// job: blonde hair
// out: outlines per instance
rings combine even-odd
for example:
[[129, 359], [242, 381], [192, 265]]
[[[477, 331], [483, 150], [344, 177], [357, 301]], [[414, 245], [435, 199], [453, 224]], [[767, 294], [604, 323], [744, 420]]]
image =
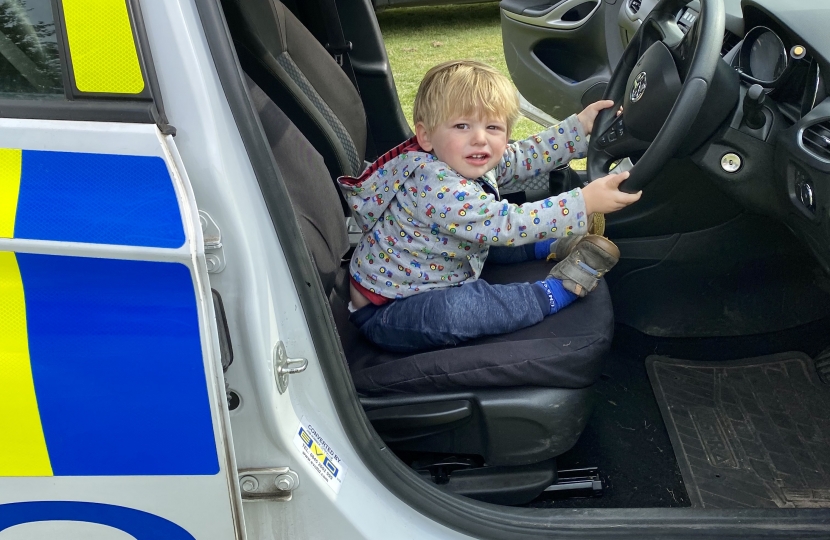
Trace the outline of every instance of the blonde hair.
[[458, 116], [504, 120], [507, 125], [508, 135], [519, 117], [519, 102], [517, 93], [510, 80], [495, 69], [486, 64], [471, 60], [445, 62], [435, 66], [428, 71], [421, 82], [415, 100], [413, 110], [413, 120], [416, 124], [421, 122], [429, 132], [440, 124]]

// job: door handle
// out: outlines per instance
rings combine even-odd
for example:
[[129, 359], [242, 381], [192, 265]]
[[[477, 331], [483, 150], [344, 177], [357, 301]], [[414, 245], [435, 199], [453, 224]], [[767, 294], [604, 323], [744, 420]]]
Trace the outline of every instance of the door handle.
[[599, 8], [603, 0], [564, 0], [553, 5], [550, 9], [539, 14], [529, 15], [513, 13], [502, 9], [505, 16], [511, 19], [535, 26], [560, 30], [572, 30], [584, 24]]

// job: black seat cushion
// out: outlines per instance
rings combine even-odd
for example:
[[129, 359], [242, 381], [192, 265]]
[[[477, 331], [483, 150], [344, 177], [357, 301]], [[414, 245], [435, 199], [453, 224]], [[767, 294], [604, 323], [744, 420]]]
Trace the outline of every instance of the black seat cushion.
[[[539, 324], [511, 333], [472, 340], [461, 346], [412, 354], [391, 352], [380, 349], [363, 337], [357, 328], [348, 321], [348, 311], [343, 300], [332, 298], [332, 308], [356, 388], [365, 395], [385, 395], [397, 393], [424, 393], [465, 388], [531, 386], [570, 388], [584, 388], [593, 384], [599, 375], [605, 353], [609, 350], [613, 334], [613, 310], [607, 286], [603, 280], [596, 290], [559, 313], [546, 318]], [[487, 264], [482, 278], [491, 283], [534, 282], [546, 276], [552, 264], [542, 261], [514, 265]]]

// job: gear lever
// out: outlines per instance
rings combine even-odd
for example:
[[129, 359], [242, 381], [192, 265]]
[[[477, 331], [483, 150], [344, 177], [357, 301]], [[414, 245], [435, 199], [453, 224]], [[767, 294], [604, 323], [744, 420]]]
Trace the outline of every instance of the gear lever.
[[762, 87], [757, 84], [753, 84], [749, 89], [744, 97], [743, 104], [743, 115], [746, 126], [752, 129], [760, 129], [766, 124], [766, 117], [763, 111], [763, 104], [765, 100], [765, 93]]

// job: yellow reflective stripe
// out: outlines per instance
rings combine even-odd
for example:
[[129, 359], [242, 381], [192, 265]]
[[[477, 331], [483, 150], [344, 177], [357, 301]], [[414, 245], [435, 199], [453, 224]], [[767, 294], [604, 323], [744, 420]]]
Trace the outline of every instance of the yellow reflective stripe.
[[16, 212], [17, 207], [20, 184], [22, 157], [22, 149], [0, 149], [0, 238], [13, 238]]
[[52, 476], [52, 470], [40, 419], [29, 355], [25, 303], [22, 279], [14, 252], [0, 252], [0, 476]]
[[94, 92], [128, 94], [138, 94], [144, 89], [145, 83], [142, 75], [125, 0], [62, 0], [72, 65], [77, 88], [82, 92]]

